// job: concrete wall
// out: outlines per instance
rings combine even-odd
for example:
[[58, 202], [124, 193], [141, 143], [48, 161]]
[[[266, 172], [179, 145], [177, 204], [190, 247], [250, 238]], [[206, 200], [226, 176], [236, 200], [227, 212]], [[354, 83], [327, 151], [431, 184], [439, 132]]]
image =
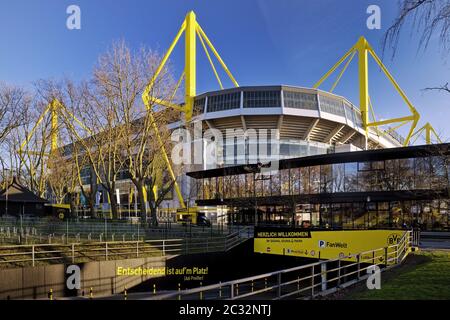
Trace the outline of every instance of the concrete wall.
[[106, 261], [99, 261], [76, 264], [80, 267], [81, 273], [81, 290], [68, 290], [66, 287], [66, 271], [67, 265], [61, 264], [33, 267], [8, 269], [0, 270], [0, 299], [44, 299], [48, 298], [48, 292], [52, 288], [54, 299], [70, 296], [83, 295], [88, 296], [92, 286], [94, 296], [110, 295], [116, 293], [122, 292], [125, 287], [130, 288], [150, 279], [157, 277], [148, 275], [142, 276], [117, 276], [117, 267], [128, 268], [161, 268], [166, 266], [166, 259], [171, 257], [157, 257], [155, 258], [139, 258], [122, 260]]

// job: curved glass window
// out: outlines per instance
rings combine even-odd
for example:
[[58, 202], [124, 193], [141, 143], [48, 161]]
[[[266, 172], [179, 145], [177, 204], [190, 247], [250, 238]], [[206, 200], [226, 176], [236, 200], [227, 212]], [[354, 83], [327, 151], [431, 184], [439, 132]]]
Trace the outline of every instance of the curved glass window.
[[318, 104], [317, 95], [299, 92], [290, 91], [284, 90], [283, 93], [284, 103], [284, 107], [289, 108], [303, 109], [312, 110], [318, 110]]
[[340, 116], [345, 117], [345, 113], [342, 101], [341, 100], [336, 98], [332, 98], [322, 95], [320, 95], [320, 107], [321, 111], [329, 113]]
[[281, 107], [281, 96], [280, 91], [244, 91], [244, 97], [243, 108], [258, 108], [277, 107]]
[[222, 94], [208, 97], [207, 107], [207, 111], [210, 112], [214, 112], [233, 109], [237, 109], [240, 108], [240, 92], [234, 92], [232, 93]]

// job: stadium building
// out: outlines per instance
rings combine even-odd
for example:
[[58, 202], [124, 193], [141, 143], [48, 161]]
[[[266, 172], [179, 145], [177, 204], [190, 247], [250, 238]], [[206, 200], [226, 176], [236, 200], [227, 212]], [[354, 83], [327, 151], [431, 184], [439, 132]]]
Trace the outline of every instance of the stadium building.
[[[169, 129], [175, 131], [182, 129], [194, 138], [188, 141], [182, 133], [181, 142], [195, 152], [200, 143], [200, 162], [192, 161], [183, 167], [185, 173], [175, 179], [174, 191], [166, 196], [159, 209], [163, 215], [194, 207], [206, 213], [212, 222], [239, 223], [277, 223], [326, 227], [333, 226], [333, 218], [325, 218], [328, 212], [343, 212], [366, 219], [364, 223], [355, 222], [357, 227], [398, 226], [400, 219], [384, 217], [386, 212], [433, 212], [434, 222], [423, 223], [422, 216], [403, 220], [402, 224], [423, 224], [430, 228], [448, 228], [447, 199], [448, 179], [441, 180], [442, 172], [448, 172], [448, 156], [442, 146], [437, 152], [427, 148], [426, 154], [412, 146], [411, 138], [425, 129], [427, 144], [431, 143], [430, 134], [435, 131], [428, 123], [414, 133], [420, 117], [418, 112], [363, 36], [312, 88], [282, 85], [264, 86], [239, 86], [197, 21], [194, 13], [190, 11], [143, 94], [143, 102], [149, 109], [150, 94], [153, 83], [169, 58], [181, 35], [185, 32], [185, 67], [178, 83], [184, 78], [185, 98], [180, 104], [159, 100], [159, 106], [180, 110], [180, 121], [170, 124]], [[370, 100], [368, 62], [369, 57], [373, 58], [408, 107], [411, 114], [393, 119], [376, 120]], [[358, 56], [359, 92], [359, 103], [357, 107], [345, 97], [319, 89], [322, 83], [343, 66], [330, 91], [334, 90], [354, 56]], [[198, 36], [222, 90], [196, 94], [196, 40]], [[117, 184], [121, 207], [140, 216], [135, 189], [125, 169]], [[212, 51], [235, 87], [230, 89], [224, 89], [210, 56], [207, 47]], [[420, 169], [441, 182], [417, 186], [421, 178], [417, 178], [415, 169]], [[107, 200], [99, 185], [97, 205], [107, 209]], [[399, 182], [404, 177], [391, 175], [405, 173], [410, 180], [412, 171], [414, 182], [403, 187]], [[411, 124], [406, 138], [400, 136], [395, 130], [406, 124]], [[81, 174], [83, 182], [92, 183], [92, 174], [88, 167]], [[273, 169], [275, 163], [283, 170], [267, 177], [264, 167]], [[370, 211], [383, 212], [381, 223], [374, 223]], [[418, 208], [414, 201], [432, 201], [428, 204], [422, 203], [423, 210]], [[169, 174], [173, 164], [168, 161], [167, 166]], [[335, 227], [343, 227], [345, 223], [339, 222]], [[172, 151], [161, 149], [166, 155]], [[294, 168], [300, 170], [293, 175]], [[407, 198], [408, 204], [401, 203]], [[214, 146], [211, 154], [209, 146]], [[424, 189], [428, 195], [423, 197]]]

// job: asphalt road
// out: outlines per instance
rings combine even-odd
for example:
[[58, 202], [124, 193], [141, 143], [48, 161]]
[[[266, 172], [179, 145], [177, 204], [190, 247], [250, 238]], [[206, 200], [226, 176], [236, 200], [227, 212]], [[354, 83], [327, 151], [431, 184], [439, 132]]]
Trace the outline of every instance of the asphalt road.
[[424, 239], [426, 240], [421, 240], [420, 243], [419, 248], [424, 249], [450, 249], [450, 239], [448, 240], [438, 240]]

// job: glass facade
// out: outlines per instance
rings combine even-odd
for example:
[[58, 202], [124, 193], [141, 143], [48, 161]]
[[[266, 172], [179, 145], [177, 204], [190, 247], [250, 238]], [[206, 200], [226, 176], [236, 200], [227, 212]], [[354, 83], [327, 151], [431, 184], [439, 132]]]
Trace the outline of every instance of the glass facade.
[[[218, 159], [218, 163], [223, 161], [224, 166], [262, 162], [266, 162], [272, 159], [282, 159], [307, 156], [325, 154], [329, 152], [331, 146], [328, 144], [317, 142], [300, 140], [298, 139], [279, 139], [277, 145], [269, 143], [265, 143], [256, 139], [252, 139], [234, 138], [227, 141], [221, 146], [223, 159]], [[213, 168], [214, 164], [210, 167]]]
[[210, 96], [208, 97], [207, 110], [209, 112], [214, 112], [226, 110], [236, 109], [240, 107], [240, 92], [232, 92], [234, 93], [229, 93], [217, 95]]
[[318, 110], [318, 103], [317, 94], [312, 94], [293, 91], [285, 90], [283, 92], [284, 106], [287, 108], [303, 109], [310, 110]]
[[194, 113], [203, 113], [205, 105], [206, 99], [205, 97], [200, 97], [202, 98], [195, 98], [194, 101], [194, 109], [197, 111]]
[[238, 175], [211, 177], [197, 180], [200, 201], [206, 202], [221, 199], [236, 215], [231, 219], [237, 222], [241, 221], [247, 209], [251, 213], [244, 219], [249, 223], [257, 217], [261, 223], [304, 224], [312, 227], [337, 229], [402, 228], [417, 226], [427, 230], [450, 230], [448, 165], [449, 156], [421, 156], [398, 159], [376, 160], [303, 166], [279, 170], [267, 176], [257, 172]]
[[274, 91], [276, 90], [266, 91], [244, 91], [244, 95], [243, 108], [258, 108], [277, 107], [281, 107], [281, 91]]
[[[346, 99], [342, 97], [333, 95], [332, 93], [325, 93], [315, 89], [300, 88], [285, 86], [262, 86], [260, 87], [244, 87], [208, 93], [199, 96], [194, 99], [194, 115], [202, 114], [206, 106], [206, 112], [219, 112], [229, 110], [236, 110], [242, 107], [246, 109], [257, 108], [283, 108], [317, 111], [345, 118], [352, 122], [355, 126], [362, 127], [361, 111]], [[403, 145], [404, 139], [393, 130], [386, 129], [386, 135]]]
[[320, 95], [320, 109], [325, 112], [340, 116], [345, 117], [345, 112], [342, 99], [340, 99], [333, 97], [334, 98], [323, 95]]

